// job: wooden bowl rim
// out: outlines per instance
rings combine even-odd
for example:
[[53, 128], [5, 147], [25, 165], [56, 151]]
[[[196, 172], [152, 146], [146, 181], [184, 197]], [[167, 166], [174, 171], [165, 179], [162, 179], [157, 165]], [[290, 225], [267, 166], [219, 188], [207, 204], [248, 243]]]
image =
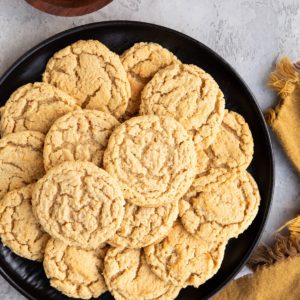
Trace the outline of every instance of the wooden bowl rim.
[[45, 12], [49, 14], [61, 16], [79, 16], [94, 12], [105, 6], [114, 0], [97, 0], [79, 1], [74, 7], [74, 3], [66, 3], [69, 1], [64, 1], [64, 3], [59, 3], [60, 1], [51, 2], [48, 0], [24, 0], [29, 4], [35, 8], [41, 11]]

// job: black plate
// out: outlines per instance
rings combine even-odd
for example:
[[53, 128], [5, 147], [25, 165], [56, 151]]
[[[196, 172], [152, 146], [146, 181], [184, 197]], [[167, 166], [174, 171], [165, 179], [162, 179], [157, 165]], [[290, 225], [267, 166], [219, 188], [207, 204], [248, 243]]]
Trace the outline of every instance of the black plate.
[[[258, 184], [262, 200], [257, 217], [247, 231], [240, 235], [238, 239], [232, 239], [227, 246], [224, 260], [218, 273], [211, 279], [197, 289], [193, 288], [184, 289], [177, 298], [181, 300], [205, 299], [213, 295], [225, 285], [240, 269], [244, 265], [261, 234], [269, 212], [273, 189], [273, 160], [270, 140], [263, 116], [253, 96], [239, 75], [217, 54], [201, 43], [181, 33], [159, 26], [145, 23], [124, 21], [113, 21], [86, 25], [63, 32], [43, 42], [28, 52], [15, 63], [4, 75], [0, 80], [0, 100], [2, 106], [13, 91], [20, 86], [29, 82], [40, 81], [42, 73], [49, 58], [58, 50], [80, 39], [98, 39], [115, 52], [120, 53], [132, 46], [135, 42], [148, 41], [156, 42], [169, 49], [178, 56], [182, 62], [195, 64], [206, 70], [215, 78], [225, 95], [227, 108], [238, 112], [243, 115], [249, 124], [252, 132], [255, 144], [254, 157], [249, 170]], [[29, 299], [54, 299], [59, 300], [69, 299], [49, 286], [49, 282], [46, 278], [41, 264], [23, 259], [15, 255], [0, 243], [0, 273], [5, 278], [18, 290]], [[108, 292], [98, 299], [104, 300], [113, 299]]]

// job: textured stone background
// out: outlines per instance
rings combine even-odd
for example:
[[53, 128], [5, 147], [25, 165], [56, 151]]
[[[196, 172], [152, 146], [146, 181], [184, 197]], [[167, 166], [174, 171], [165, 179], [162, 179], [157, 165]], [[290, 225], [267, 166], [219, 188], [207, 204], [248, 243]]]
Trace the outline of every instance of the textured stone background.
[[[275, 97], [273, 93], [268, 91], [265, 86], [266, 79], [276, 60], [283, 55], [288, 55], [294, 60], [300, 59], [300, 0], [185, 0], [115, 0], [108, 6], [102, 10], [86, 16], [74, 18], [68, 18], [56, 17], [41, 13], [31, 7], [22, 0], [0, 0], [0, 75], [22, 54], [36, 44], [56, 33], [75, 26], [93, 22], [111, 20], [135, 20], [155, 23], [181, 31], [195, 38], [215, 50], [233, 66], [247, 83], [257, 98], [263, 111], [275, 103]], [[276, 171], [276, 185], [272, 208], [268, 223], [262, 240], [267, 243], [276, 228], [300, 211], [300, 184], [298, 176], [284, 155], [275, 138], [272, 136], [275, 157]], [[6, 300], [25, 299], [0, 277], [0, 300]]]

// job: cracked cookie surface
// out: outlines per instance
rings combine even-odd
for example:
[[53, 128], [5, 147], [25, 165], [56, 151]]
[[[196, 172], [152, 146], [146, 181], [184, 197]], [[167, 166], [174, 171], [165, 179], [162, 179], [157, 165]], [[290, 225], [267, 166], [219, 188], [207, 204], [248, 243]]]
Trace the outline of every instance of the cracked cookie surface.
[[260, 201], [260, 197], [257, 185], [253, 178], [248, 172], [244, 170], [236, 173], [231, 173], [230, 177], [225, 181], [217, 185], [207, 186], [204, 192], [197, 192], [192, 189], [179, 201], [179, 206], [181, 221], [186, 230], [197, 237], [207, 241], [224, 240], [237, 236], [249, 227], [257, 214]]
[[223, 259], [226, 242], [220, 241], [216, 243], [208, 243], [191, 235], [187, 232], [179, 221], [177, 221], [166, 238], [157, 244], [148, 246], [144, 249], [147, 262], [154, 273], [165, 281], [183, 287], [190, 285], [197, 287], [205, 282], [217, 272]]
[[179, 199], [188, 190], [195, 176], [196, 159], [196, 153], [193, 142], [181, 124], [174, 119], [169, 117], [160, 117], [152, 115], [153, 116], [141, 116], [132, 118], [118, 126], [110, 137], [103, 161], [104, 167], [113, 177], [117, 178], [122, 187], [125, 199], [133, 204], [146, 207], [155, 207], [173, 202]]
[[131, 98], [129, 99], [128, 106], [126, 110], [126, 114], [129, 118], [134, 115], [139, 111], [140, 101], [140, 96], [141, 92], [146, 84], [147, 84], [157, 71], [173, 63], [180, 63], [177, 57], [167, 49], [158, 44], [154, 43], [148, 43], [143, 42], [135, 44], [121, 55], [121, 60], [125, 70], [131, 87]]
[[10, 133], [28, 130], [38, 131], [42, 133], [46, 134], [53, 122], [61, 116], [69, 112], [81, 108], [76, 104], [76, 100], [58, 89], [48, 84], [37, 82], [33, 84], [29, 83], [17, 89], [10, 97], [5, 105], [5, 109], [1, 117], [1, 122], [0, 124], [2, 137]]
[[145, 87], [142, 92], [141, 96], [140, 115], [147, 115], [152, 114], [172, 117], [182, 124], [192, 137], [197, 148], [206, 148], [211, 144], [217, 133], [223, 118], [225, 106], [225, 102], [223, 94], [214, 79], [206, 72], [195, 65], [177, 64], [173, 64], [157, 72]]
[[35, 260], [39, 261], [43, 260], [45, 247], [49, 238], [48, 234], [44, 232], [33, 213], [31, 203], [33, 184], [21, 188], [8, 193], [0, 200], [0, 234], [2, 243], [10, 248], [14, 253], [31, 260]]
[[43, 163], [43, 154], [44, 134], [34, 131], [25, 131], [10, 134], [0, 140], [0, 199], [9, 191], [22, 187], [35, 181], [42, 177], [45, 173]]
[[212, 145], [211, 145], [206, 149], [197, 149], [198, 160], [197, 167], [197, 174], [193, 183], [193, 187], [199, 191], [205, 189], [208, 184], [215, 184], [217, 185], [227, 178], [231, 171], [238, 169], [246, 169], [249, 165], [252, 159], [254, 150], [254, 145], [251, 132], [247, 123], [241, 115], [235, 112], [226, 110], [220, 129]]
[[65, 161], [89, 161], [98, 166], [102, 166], [103, 153], [106, 148], [108, 140], [114, 128], [118, 126], [119, 122], [111, 115], [107, 113], [95, 110], [79, 110], [67, 114], [58, 119], [53, 125], [46, 136], [43, 155], [45, 168], [47, 170]]
[[6, 107], [2, 106], [0, 108], [0, 122], [2, 117], [2, 116], [4, 112], [5, 108]]
[[177, 287], [163, 281], [152, 272], [149, 267], [144, 256], [143, 250], [139, 249], [115, 248], [110, 248], [108, 251], [104, 261], [104, 277], [107, 284], [108, 288], [116, 300], [171, 300], [176, 298], [181, 288]]
[[110, 113], [117, 118], [124, 114], [128, 104], [128, 100], [131, 93], [129, 84], [126, 73], [118, 55], [109, 50], [105, 45], [95, 40], [81, 40], [57, 52], [49, 61], [43, 76], [43, 81], [51, 84], [66, 92], [77, 100], [78, 104], [84, 108], [95, 109]]
[[53, 237], [62, 241], [67, 244], [77, 246], [88, 249], [96, 249], [101, 244], [113, 236], [121, 224], [124, 214], [124, 208], [125, 202], [120, 188], [118, 184], [108, 173], [89, 162], [78, 162], [65, 162], [53, 168], [41, 179], [36, 184], [33, 193], [32, 201], [34, 212], [43, 228], [47, 232]]
[[95, 298], [106, 292], [107, 288], [102, 274], [103, 268], [103, 261], [108, 247], [100, 248], [93, 250], [86, 250], [72, 246], [69, 246], [58, 240], [50, 239], [46, 246], [44, 262], [43, 263], [46, 274], [50, 281], [51, 286], [57, 289], [67, 296], [76, 298], [85, 299]]
[[114, 236], [109, 242], [111, 244], [115, 246], [120, 246], [130, 248], [141, 248], [159, 241], [167, 235], [178, 215], [178, 201], [155, 208], [150, 208], [137, 206], [128, 202], [125, 205], [125, 214], [121, 225]]

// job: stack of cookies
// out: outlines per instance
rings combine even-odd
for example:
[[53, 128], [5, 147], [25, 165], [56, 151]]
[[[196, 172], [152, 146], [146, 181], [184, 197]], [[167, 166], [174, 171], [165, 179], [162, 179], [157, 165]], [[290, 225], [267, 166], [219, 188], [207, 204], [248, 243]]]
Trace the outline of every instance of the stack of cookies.
[[184, 64], [168, 50], [155, 43], [137, 43], [119, 57], [98, 41], [88, 40], [77, 42], [59, 51], [49, 60], [41, 82], [27, 84], [14, 92], [1, 110], [0, 171], [0, 231], [2, 242], [17, 254], [31, 260], [43, 261], [45, 272], [53, 287], [70, 297], [86, 299], [99, 296], [108, 290], [118, 300], [168, 300], [176, 298], [181, 289], [190, 285], [198, 287], [214, 275], [220, 267], [228, 240], [239, 235], [251, 224], [258, 210], [260, 198], [256, 182], [246, 170], [253, 157], [253, 139], [249, 128], [243, 117], [235, 112], [226, 110], [224, 96], [217, 83], [208, 73], [196, 66]]

